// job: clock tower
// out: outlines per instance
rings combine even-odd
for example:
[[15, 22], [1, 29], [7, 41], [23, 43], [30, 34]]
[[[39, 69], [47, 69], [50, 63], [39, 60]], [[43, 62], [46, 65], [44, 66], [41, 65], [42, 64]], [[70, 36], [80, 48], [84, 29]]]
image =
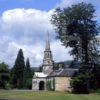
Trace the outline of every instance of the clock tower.
[[43, 63], [42, 67], [43, 69], [43, 73], [49, 75], [53, 70], [53, 65], [54, 61], [53, 63], [52, 53], [50, 49], [50, 44], [49, 37], [49, 33], [47, 33], [46, 43], [46, 47], [44, 53]]

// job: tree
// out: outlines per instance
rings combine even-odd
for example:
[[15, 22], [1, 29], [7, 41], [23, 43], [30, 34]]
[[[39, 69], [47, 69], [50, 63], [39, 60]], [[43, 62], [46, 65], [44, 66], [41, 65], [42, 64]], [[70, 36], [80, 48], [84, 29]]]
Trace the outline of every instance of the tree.
[[22, 49], [20, 49], [18, 53], [17, 58], [16, 58], [14, 67], [12, 69], [12, 82], [14, 86], [14, 87], [19, 88], [23, 88], [24, 84], [24, 79], [23, 81], [24, 77], [24, 73], [25, 65], [23, 53]]
[[10, 77], [10, 72], [8, 68], [8, 65], [3, 62], [1, 63], [0, 64], [0, 88], [6, 88], [6, 84], [9, 83]]
[[[55, 25], [55, 29], [58, 34], [57, 33], [57, 38], [62, 42], [65, 47], [70, 47], [73, 49], [70, 52], [71, 55], [73, 55], [74, 59], [78, 59], [76, 60], [81, 61], [81, 67], [79, 73], [85, 75], [86, 79], [87, 79], [87, 73], [90, 76], [92, 76], [91, 69], [92, 71], [95, 66], [96, 56], [94, 55], [98, 53], [97, 52], [96, 47], [97, 47], [96, 42], [96, 38], [94, 38], [98, 35], [99, 31], [98, 25], [96, 20], [94, 18], [95, 9], [94, 9], [93, 5], [89, 3], [90, 4], [84, 3], [83, 2], [78, 4], [77, 4], [67, 8], [62, 9], [58, 8], [57, 8], [52, 16], [51, 22]], [[87, 80], [87, 84], [86, 86], [87, 89], [90, 88], [90, 80]], [[83, 78], [83, 76], [79, 74], [79, 75], [81, 78], [80, 79], [81, 82]], [[84, 81], [83, 84], [81, 84], [83, 87]], [[90, 77], [89, 79], [91, 79]]]
[[76, 62], [78, 61], [74, 59], [74, 61], [73, 59], [69, 65], [69, 68], [77, 68], [78, 69], [80, 65], [80, 62]]
[[32, 72], [30, 66], [29, 58], [27, 58], [26, 63], [25, 69], [24, 72], [24, 78], [25, 84], [24, 82], [25, 88], [30, 89], [31, 89], [32, 85]]
[[[97, 23], [96, 22], [94, 19], [94, 12], [95, 12], [94, 8], [92, 4], [88, 4], [81, 2], [83, 3], [76, 4], [78, 5], [73, 5], [70, 7], [62, 9], [58, 8], [56, 10], [52, 17], [51, 22], [52, 20], [52, 24], [54, 24], [56, 28], [55, 28], [57, 33], [58, 33], [57, 37], [59, 38], [57, 39], [60, 39], [64, 46], [68, 47], [68, 46], [72, 48], [71, 54], [75, 56], [78, 59], [82, 61], [82, 63], [86, 64], [87, 65], [89, 63], [90, 59], [91, 59], [89, 54], [91, 53], [89, 53], [90, 51], [88, 50], [92, 49], [92, 52], [95, 48], [93, 47], [95, 47], [94, 42], [95, 44], [95, 36], [98, 35]], [[91, 41], [93, 42], [91, 45]]]
[[88, 87], [87, 84], [88, 86], [87, 82], [89, 81], [86, 81], [90, 79], [88, 78], [90, 78], [88, 73], [83, 74], [82, 72], [81, 74], [80, 74], [76, 77], [74, 77], [71, 81], [71, 85], [73, 88], [73, 92], [76, 93], [89, 93], [89, 89], [88, 91], [89, 88], [86, 87]]
[[95, 64], [96, 67], [93, 68], [92, 73], [91, 79], [90, 82], [90, 84], [91, 82], [90, 87], [95, 90], [98, 89], [100, 89], [100, 63]]
[[15, 73], [15, 68], [13, 68], [15, 67], [11, 68], [10, 77], [10, 83], [12, 87], [13, 88], [17, 88], [17, 75]]

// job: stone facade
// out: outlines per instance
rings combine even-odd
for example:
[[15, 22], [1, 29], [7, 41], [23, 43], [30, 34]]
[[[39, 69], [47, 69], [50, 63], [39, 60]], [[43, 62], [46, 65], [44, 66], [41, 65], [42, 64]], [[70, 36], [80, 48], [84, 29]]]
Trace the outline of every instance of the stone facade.
[[70, 80], [72, 79], [69, 77], [55, 77], [55, 91], [71, 91]]
[[37, 91], [42, 90], [46, 90], [46, 78], [34, 78], [32, 81], [32, 90]]

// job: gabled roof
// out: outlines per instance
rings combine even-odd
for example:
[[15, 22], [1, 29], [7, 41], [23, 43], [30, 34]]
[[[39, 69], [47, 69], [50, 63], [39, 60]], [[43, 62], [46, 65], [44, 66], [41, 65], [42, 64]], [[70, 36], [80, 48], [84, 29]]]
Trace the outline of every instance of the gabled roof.
[[74, 69], [68, 68], [66, 69], [61, 69], [53, 71], [48, 77], [73, 77], [76, 72], [78, 72], [78, 69]]

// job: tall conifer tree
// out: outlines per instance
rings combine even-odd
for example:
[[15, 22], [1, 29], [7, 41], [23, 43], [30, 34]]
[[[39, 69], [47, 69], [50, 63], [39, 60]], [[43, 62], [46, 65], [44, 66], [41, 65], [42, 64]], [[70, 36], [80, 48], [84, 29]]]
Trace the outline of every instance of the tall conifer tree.
[[32, 84], [32, 71], [31, 70], [29, 58], [27, 58], [26, 63], [25, 69], [24, 72], [24, 80], [25, 82], [24, 86], [25, 88], [30, 89]]
[[[17, 57], [15, 61], [15, 64], [13, 69], [13, 73], [14, 85], [18, 88], [23, 88], [24, 82], [23, 78], [24, 80], [23, 76], [24, 78], [24, 72], [25, 66], [24, 57], [22, 49], [20, 49], [18, 53]], [[16, 82], [16, 83], [15, 84], [15, 82]]]

